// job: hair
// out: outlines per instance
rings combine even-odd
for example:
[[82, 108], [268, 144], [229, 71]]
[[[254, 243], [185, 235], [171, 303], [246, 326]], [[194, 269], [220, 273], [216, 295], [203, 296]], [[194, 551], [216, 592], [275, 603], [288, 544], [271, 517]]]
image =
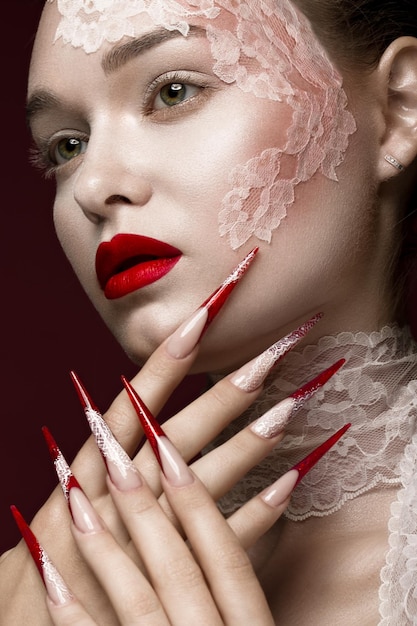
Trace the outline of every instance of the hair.
[[412, 36], [417, 37], [417, 4], [415, 0], [292, 0], [310, 21], [318, 37], [341, 67], [347, 69], [373, 69], [377, 64], [385, 49], [396, 39], [402, 36]]
[[[404, 36], [417, 37], [417, 0], [291, 0], [309, 20], [316, 34], [342, 72], [358, 71], [364, 74], [376, 68], [384, 52], [395, 39]], [[400, 324], [405, 321], [405, 295], [417, 264], [417, 159], [409, 168], [414, 177], [411, 191], [398, 216], [398, 229], [397, 246], [389, 262], [388, 270], [392, 276], [393, 296], [392, 307]]]

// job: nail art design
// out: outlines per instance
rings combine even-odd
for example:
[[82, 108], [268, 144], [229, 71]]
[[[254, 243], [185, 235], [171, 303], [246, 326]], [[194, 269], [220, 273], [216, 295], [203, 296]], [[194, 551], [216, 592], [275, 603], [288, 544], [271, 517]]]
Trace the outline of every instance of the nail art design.
[[146, 436], [149, 442], [157, 460], [165, 476], [170, 483], [175, 486], [181, 486], [192, 483], [194, 479], [187, 465], [179, 453], [164, 432], [160, 425], [133, 388], [124, 376], [121, 377], [126, 390], [138, 416]]
[[260, 355], [243, 366], [234, 374], [230, 380], [235, 385], [244, 391], [249, 392], [253, 391], [261, 385], [274, 366], [292, 349], [297, 345], [318, 322], [323, 317], [323, 313], [318, 313], [295, 330], [288, 335], [276, 342]]
[[166, 348], [171, 355], [175, 358], [184, 358], [189, 355], [205, 333], [212, 322], [228, 299], [233, 290], [243, 277], [254, 260], [259, 248], [254, 248], [230, 274], [218, 289], [215, 290], [200, 306], [171, 336], [166, 344]]
[[63, 605], [73, 600], [74, 598], [61, 576], [51, 561], [46, 552], [39, 542], [19, 511], [16, 506], [12, 505], [10, 509], [22, 536], [27, 546], [47, 591], [48, 595], [54, 604], [59, 605]]
[[91, 398], [86, 389], [75, 372], [71, 371], [70, 374], [79, 398], [84, 410], [88, 422], [111, 478], [118, 488], [125, 490], [131, 489], [140, 486], [141, 480], [138, 472], [131, 459], [116, 439]]
[[43, 431], [63, 492], [69, 506], [70, 511], [74, 524], [81, 532], [86, 533], [101, 531], [103, 527], [97, 514], [82, 488], [72, 473], [67, 462], [57, 444], [48, 429], [44, 426]]
[[162, 437], [168, 438], [167, 437], [162, 428], [140, 397], [124, 376], [121, 377], [121, 378], [130, 400], [138, 416], [146, 437], [149, 442], [157, 460], [163, 470], [158, 444], [158, 440]]
[[72, 473], [68, 464], [48, 428], [45, 426], [41, 429], [48, 447], [51, 458], [54, 464], [57, 475], [67, 502], [69, 502], [69, 490], [73, 487], [81, 488], [78, 482]]
[[333, 447], [350, 427], [352, 423], [347, 423], [335, 433], [319, 446], [303, 459], [293, 466], [292, 470], [297, 470], [299, 474], [296, 484], [297, 485], [302, 479], [322, 457], [328, 450]]
[[[291, 491], [295, 488], [304, 477], [329, 450], [336, 444], [346, 431], [350, 428], [351, 424], [349, 423], [341, 428], [314, 450], [295, 465], [261, 494], [262, 499], [268, 504], [273, 507], [279, 506], [289, 496]], [[283, 487], [283, 481], [289, 488], [288, 494]], [[283, 497], [283, 490], [285, 494]]]
[[288, 397], [273, 407], [250, 426], [251, 430], [256, 434], [264, 438], [272, 438], [278, 435], [285, 427], [288, 422], [301, 407], [340, 369], [345, 362], [345, 359], [341, 359], [301, 387]]
[[259, 250], [259, 247], [254, 247], [242, 261], [230, 274], [220, 287], [204, 302], [202, 303], [201, 308], [206, 308], [208, 313], [206, 325], [203, 330], [203, 334], [209, 325], [217, 315], [233, 290], [243, 277], [255, 258], [255, 257]]

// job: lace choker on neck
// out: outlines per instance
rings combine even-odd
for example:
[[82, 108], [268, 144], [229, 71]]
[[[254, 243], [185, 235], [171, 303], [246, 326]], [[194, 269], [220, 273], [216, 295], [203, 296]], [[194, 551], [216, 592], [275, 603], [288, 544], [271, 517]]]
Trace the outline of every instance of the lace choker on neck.
[[287, 355], [280, 366], [268, 379], [265, 391], [255, 404], [221, 434], [215, 445], [223, 441], [340, 358], [346, 358], [346, 364], [294, 417], [287, 427], [284, 439], [270, 455], [244, 478], [219, 504], [225, 513], [230, 513], [273, 481], [345, 423], [352, 422], [350, 430], [304, 479], [293, 493], [286, 515], [290, 519], [298, 521], [314, 516], [325, 516], [339, 510], [345, 502], [378, 486], [401, 484], [401, 463], [406, 445], [411, 441], [417, 422], [417, 362], [417, 347], [408, 329], [392, 325], [372, 334], [343, 332], [336, 336], [322, 337], [316, 346], [308, 346], [301, 352], [294, 351]]

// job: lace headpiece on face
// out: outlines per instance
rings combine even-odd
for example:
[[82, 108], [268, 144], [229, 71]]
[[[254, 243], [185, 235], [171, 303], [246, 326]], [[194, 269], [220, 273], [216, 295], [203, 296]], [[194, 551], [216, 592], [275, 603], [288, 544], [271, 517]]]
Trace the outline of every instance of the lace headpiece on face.
[[141, 13], [146, 13], [156, 25], [162, 26], [168, 30], [177, 30], [185, 36], [189, 33], [189, 19], [203, 17], [210, 19], [214, 18], [220, 11], [213, 6], [213, 0], [189, 0], [185, 3], [181, 3], [174, 0], [47, 0], [48, 3], [56, 2], [61, 19], [56, 32], [55, 41], [62, 38], [64, 42], [78, 48], [82, 48], [88, 53], [93, 53], [100, 49], [104, 42], [115, 43], [119, 41], [124, 37], [133, 37], [137, 35], [134, 18]]
[[343, 160], [349, 137], [356, 129], [354, 118], [347, 108], [347, 98], [342, 86], [342, 79], [313, 32], [308, 20], [287, 0], [178, 0], [47, 0], [56, 3], [62, 16], [55, 37], [89, 52], [97, 51], [104, 41], [115, 42], [126, 36], [134, 37], [137, 14], [146, 13], [156, 25], [188, 34], [189, 21], [203, 18], [215, 63], [214, 71], [220, 79], [254, 95], [277, 103], [276, 114], [277, 125], [284, 126], [282, 119], [285, 111], [290, 122], [279, 146], [270, 147], [234, 168], [230, 175], [231, 191], [224, 197], [219, 216], [220, 235], [227, 237], [233, 250], [239, 248], [252, 236], [270, 243], [272, 233], [286, 216], [288, 207], [294, 203], [296, 186], [319, 172], [330, 180], [337, 181], [336, 170]]

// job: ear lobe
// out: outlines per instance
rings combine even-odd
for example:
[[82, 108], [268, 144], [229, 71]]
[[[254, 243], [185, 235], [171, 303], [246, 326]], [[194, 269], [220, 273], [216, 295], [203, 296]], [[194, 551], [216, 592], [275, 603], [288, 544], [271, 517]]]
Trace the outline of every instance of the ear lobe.
[[402, 171], [391, 164], [385, 157], [390, 155], [405, 168], [412, 163], [417, 154], [417, 39], [412, 37], [402, 37], [395, 40], [387, 49], [381, 59], [377, 70], [380, 75], [381, 86], [385, 91], [385, 133], [382, 139], [379, 166], [380, 181], [386, 180]]

